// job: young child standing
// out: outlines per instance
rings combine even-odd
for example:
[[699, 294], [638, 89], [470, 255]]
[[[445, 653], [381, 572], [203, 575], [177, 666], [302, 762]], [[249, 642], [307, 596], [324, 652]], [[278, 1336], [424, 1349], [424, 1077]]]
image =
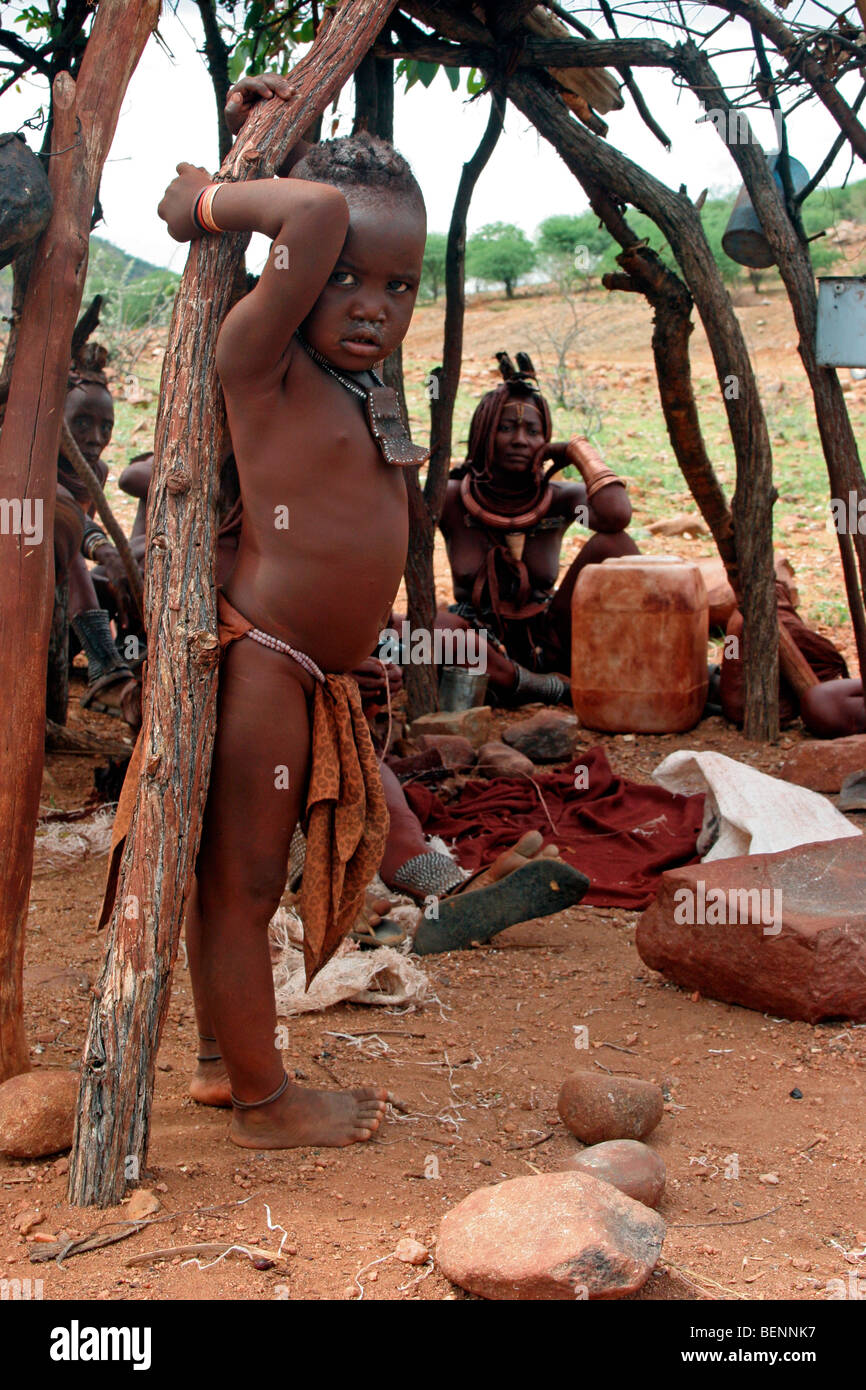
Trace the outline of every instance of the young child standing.
[[275, 1045], [276, 1017], [267, 927], [283, 892], [292, 833], [303, 817], [309, 839], [302, 897], [308, 979], [324, 964], [353, 922], [365, 888], [381, 858], [387, 822], [383, 791], [352, 671], [370, 654], [400, 582], [408, 544], [407, 500], [401, 464], [420, 462], [425, 453], [411, 445], [392, 396], [372, 371], [406, 336], [418, 289], [426, 230], [424, 200], [408, 165], [387, 143], [364, 134], [313, 147], [285, 178], [212, 186], [206, 171], [182, 163], [158, 210], [178, 241], [223, 231], [259, 231], [274, 243], [259, 283], [228, 315], [219, 335], [217, 359], [240, 482], [244, 518], [236, 565], [218, 601], [222, 655], [214, 752], [187, 938], [203, 1057], [192, 1093], [203, 1102], [225, 1103], [227, 1071], [233, 1109], [231, 1138], [243, 1147], [340, 1146], [370, 1138], [382, 1120], [388, 1093], [371, 1087], [344, 1093], [310, 1091], [290, 1083]]

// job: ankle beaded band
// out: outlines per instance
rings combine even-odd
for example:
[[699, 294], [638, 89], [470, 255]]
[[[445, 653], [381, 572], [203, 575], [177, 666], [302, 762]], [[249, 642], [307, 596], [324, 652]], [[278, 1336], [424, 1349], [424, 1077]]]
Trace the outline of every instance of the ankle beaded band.
[[278, 1088], [270, 1095], [261, 1100], [254, 1102], [243, 1102], [237, 1099], [232, 1092], [231, 1097], [232, 1106], [240, 1110], [249, 1110], [266, 1106], [280, 1098], [287, 1088], [289, 1084], [289, 1079], [288, 1074], [284, 1072], [283, 1080]]

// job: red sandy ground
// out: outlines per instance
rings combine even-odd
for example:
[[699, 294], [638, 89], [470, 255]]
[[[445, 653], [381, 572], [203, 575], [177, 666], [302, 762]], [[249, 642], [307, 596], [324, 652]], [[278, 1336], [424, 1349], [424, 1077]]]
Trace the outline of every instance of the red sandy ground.
[[[850, 1253], [866, 1246], [863, 1151], [866, 1027], [791, 1023], [684, 993], [642, 965], [634, 946], [634, 912], [581, 908], [507, 931], [492, 948], [426, 960], [437, 1001], [408, 1014], [350, 1005], [291, 1022], [287, 1064], [300, 1079], [319, 1086], [385, 1083], [402, 1104], [373, 1143], [347, 1150], [249, 1154], [227, 1142], [227, 1114], [194, 1106], [185, 1091], [196, 1042], [188, 973], [179, 965], [159, 1059], [148, 1171], [141, 1178], [163, 1202], [158, 1223], [121, 1243], [70, 1260], [66, 1268], [28, 1262], [35, 1235], [89, 1234], [125, 1214], [68, 1207], [64, 1161], [0, 1162], [0, 1277], [42, 1278], [45, 1299], [353, 1298], [464, 1299], [429, 1263], [416, 1269], [392, 1258], [399, 1239], [410, 1234], [433, 1249], [441, 1215], [479, 1185], [556, 1169], [577, 1146], [556, 1118], [557, 1089], [571, 1068], [585, 1065], [656, 1081], [669, 1098], [664, 1119], [650, 1140], [667, 1164], [668, 1184], [661, 1211], [669, 1225], [660, 1266], [638, 1300], [826, 1299], [826, 1281], [866, 1270]], [[34, 879], [26, 961], [27, 1024], [34, 1067], [76, 1065], [104, 946], [91, 930], [105, 867], [101, 858]], [[604, 740], [614, 769], [641, 780], [676, 746], [717, 749], [775, 774], [791, 744], [803, 736], [799, 726], [773, 747], [756, 748], [718, 719], [708, 719], [688, 736]], [[267, 1228], [266, 1206], [288, 1234], [283, 1259], [264, 1272], [237, 1255], [201, 1272], [177, 1255], [129, 1266], [131, 1256], [200, 1241], [252, 1242], [273, 1250], [281, 1239]], [[590, 368], [620, 356], [647, 364], [648, 317], [635, 307], [606, 319], [606, 340], [591, 343], [584, 359]], [[51, 755], [42, 802], [65, 808], [82, 805], [93, 785], [90, 759]], [[479, 363], [501, 344], [503, 324], [496, 305], [470, 313], [472, 355]], [[765, 310], [769, 353], [793, 372], [792, 330], [781, 307]], [[411, 345], [418, 357], [435, 356], [442, 315], [422, 315]], [[12, 1227], [17, 1213], [36, 1207], [45, 1219], [25, 1240]], [[73, 692], [71, 720], [116, 735], [119, 724], [79, 713]], [[589, 1027], [590, 1051], [574, 1051], [574, 1025]], [[705, 540], [676, 543], [680, 553], [711, 553]], [[849, 628], [830, 633], [851, 654]], [[440, 555], [436, 578], [446, 587]], [[508, 324], [509, 343], [521, 330]]]
[[[68, 1207], [64, 1161], [0, 1162], [0, 1277], [42, 1278], [45, 1299], [353, 1298], [462, 1298], [430, 1264], [415, 1270], [391, 1257], [400, 1238], [411, 1234], [432, 1249], [441, 1215], [478, 1185], [556, 1168], [577, 1145], [556, 1119], [556, 1092], [571, 1067], [588, 1065], [656, 1081], [669, 1098], [663, 1121], [650, 1140], [667, 1164], [668, 1184], [661, 1211], [670, 1224], [660, 1267], [638, 1299], [826, 1299], [826, 1282], [859, 1268], [844, 1255], [865, 1245], [863, 1148], [865, 1030], [837, 1023], [817, 1026], [782, 1021], [682, 992], [642, 965], [633, 945], [634, 912], [581, 908], [509, 930], [494, 947], [425, 962], [438, 1000], [408, 1014], [348, 1005], [292, 1022], [286, 1062], [299, 1078], [319, 1087], [383, 1081], [407, 1110], [387, 1121], [375, 1142], [348, 1150], [247, 1154], [227, 1142], [227, 1114], [194, 1106], [185, 1093], [195, 1040], [188, 974], [179, 966], [158, 1065], [150, 1158], [143, 1184], [158, 1191], [165, 1220], [119, 1244], [72, 1259], [65, 1268], [28, 1262], [35, 1235], [92, 1232], [124, 1214]], [[34, 879], [27, 957], [27, 1024], [35, 1066], [71, 1066], [78, 1058], [103, 947], [90, 927], [101, 890], [104, 859]], [[127, 1267], [131, 1255], [202, 1241], [244, 1241], [275, 1249], [280, 1239], [267, 1229], [266, 1206], [288, 1234], [284, 1259], [262, 1272], [237, 1255], [203, 1272], [176, 1257]], [[714, 718], [688, 736], [688, 747], [719, 749], [774, 774], [796, 732], [777, 747], [757, 750]], [[605, 741], [614, 768], [640, 780], [681, 740], [651, 736]], [[89, 759], [51, 755], [45, 792], [61, 807], [82, 804], [92, 777]], [[46, 1218], [26, 1240], [12, 1228], [17, 1213], [36, 1207]], [[575, 1052], [573, 1026], [589, 1026], [590, 1051]], [[731, 1155], [737, 1154], [739, 1177], [725, 1178]]]

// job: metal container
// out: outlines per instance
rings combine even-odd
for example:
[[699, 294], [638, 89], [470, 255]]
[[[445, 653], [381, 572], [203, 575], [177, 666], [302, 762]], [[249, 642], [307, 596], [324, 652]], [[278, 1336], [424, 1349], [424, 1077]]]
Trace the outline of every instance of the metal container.
[[457, 712], [484, 704], [488, 680], [487, 674], [467, 667], [443, 665], [440, 672], [439, 689], [439, 709], [444, 712]]
[[[744, 186], [737, 199], [722, 238], [722, 247], [726, 254], [737, 263], [752, 268], [767, 268], [775, 265], [775, 257], [765, 237], [747, 190]], [[809, 173], [800, 162], [789, 156], [790, 173], [794, 191], [799, 192], [809, 180]], [[781, 176], [776, 167], [780, 156], [776, 154], [768, 156], [768, 163], [779, 189], [783, 189]]]
[[818, 277], [818, 295], [816, 349], [817, 360], [820, 365], [831, 367], [866, 367], [866, 277], [827, 277]]

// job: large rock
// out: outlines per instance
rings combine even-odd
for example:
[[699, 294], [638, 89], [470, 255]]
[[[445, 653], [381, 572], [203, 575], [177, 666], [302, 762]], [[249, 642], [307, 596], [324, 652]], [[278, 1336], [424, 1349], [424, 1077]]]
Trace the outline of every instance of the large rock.
[[521, 752], [499, 741], [491, 741], [482, 745], [478, 752], [477, 772], [486, 778], [501, 777], [513, 777], [523, 775], [532, 776], [536, 770], [533, 762]]
[[786, 780], [822, 793], [834, 794], [839, 792], [845, 779], [852, 774], [866, 769], [866, 733], [832, 740], [812, 740], [803, 742], [797, 746], [781, 768], [780, 776]]
[[663, 1116], [664, 1098], [660, 1088], [652, 1083], [635, 1078], [602, 1074], [589, 1070], [572, 1073], [561, 1085], [557, 1106], [559, 1115], [566, 1127], [583, 1143], [594, 1144], [609, 1140], [626, 1139], [642, 1139], [657, 1126]]
[[577, 718], [573, 715], [550, 710], [542, 710], [535, 715], [511, 726], [502, 735], [504, 742], [516, 749], [535, 763], [553, 763], [567, 760], [572, 756], [579, 739]]
[[765, 1012], [814, 1023], [831, 1017], [866, 1022], [866, 845], [862, 836], [796, 847], [777, 853], [737, 857], [666, 871], [655, 901], [637, 921], [636, 946], [643, 961], [690, 991]]
[[478, 748], [488, 739], [492, 718], [492, 712], [489, 706], [480, 706], [460, 711], [439, 711], [421, 715], [412, 722], [409, 732], [411, 738], [416, 739], [421, 735], [434, 734], [454, 735], [467, 739], [473, 748]]
[[584, 1172], [610, 1184], [623, 1194], [650, 1207], [656, 1208], [664, 1193], [666, 1178], [665, 1164], [661, 1156], [648, 1146], [635, 1140], [620, 1139], [596, 1144], [570, 1156], [566, 1161], [567, 1169]]
[[79, 1084], [78, 1074], [58, 1069], [41, 1068], [16, 1076], [0, 1085], [0, 1153], [15, 1159], [33, 1159], [71, 1148]]
[[443, 1218], [436, 1249], [436, 1262], [447, 1279], [486, 1299], [523, 1300], [615, 1299], [636, 1291], [644, 1284], [657, 1263], [665, 1233], [665, 1223], [656, 1213], [586, 1173], [567, 1172], [517, 1178], [474, 1191]]
[[435, 750], [440, 754], [442, 766], [457, 769], [464, 769], [474, 765], [476, 756], [473, 746], [466, 737], [448, 734], [427, 733], [419, 735], [416, 741], [422, 751]]

